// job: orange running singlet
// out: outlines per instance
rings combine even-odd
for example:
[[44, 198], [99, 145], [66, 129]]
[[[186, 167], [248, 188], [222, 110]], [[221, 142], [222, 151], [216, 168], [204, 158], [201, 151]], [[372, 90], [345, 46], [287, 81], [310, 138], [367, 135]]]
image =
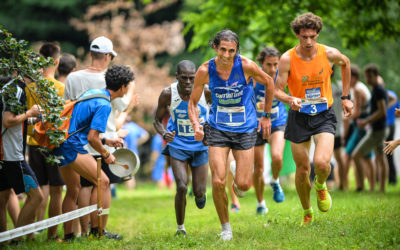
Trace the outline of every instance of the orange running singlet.
[[290, 58], [290, 71], [288, 79], [288, 85], [290, 93], [293, 96], [305, 100], [325, 98], [327, 99], [327, 106], [325, 102], [325, 108], [318, 107], [318, 109], [312, 108], [310, 112], [304, 112], [312, 114], [318, 113], [332, 106], [333, 101], [331, 85], [331, 78], [332, 71], [327, 56], [325, 46], [321, 44], [317, 44], [317, 55], [310, 61], [305, 61], [299, 58], [296, 52], [296, 47], [291, 49], [289, 52]]

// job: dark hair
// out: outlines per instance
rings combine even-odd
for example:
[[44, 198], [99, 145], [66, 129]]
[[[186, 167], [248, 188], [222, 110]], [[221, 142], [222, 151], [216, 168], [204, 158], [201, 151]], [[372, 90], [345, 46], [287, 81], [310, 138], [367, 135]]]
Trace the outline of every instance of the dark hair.
[[71, 54], [67, 53], [63, 53], [61, 56], [59, 64], [58, 69], [59, 74], [65, 76], [69, 74], [76, 66], [76, 58]]
[[215, 35], [214, 39], [209, 41], [209, 45], [210, 45], [212, 49], [214, 44], [217, 49], [221, 41], [226, 41], [235, 42], [237, 46], [237, 53], [239, 50], [239, 39], [236, 33], [230, 30], [222, 30]]
[[104, 57], [108, 54], [92, 51], [90, 51], [92, 59], [95, 60], [100, 60], [104, 59]]
[[279, 59], [281, 55], [279, 51], [274, 47], [265, 47], [260, 53], [257, 57], [256, 59], [261, 65], [264, 62], [265, 58], [274, 57], [278, 57]]
[[351, 76], [356, 77], [358, 79], [360, 79], [360, 71], [358, 66], [354, 64], [352, 64], [351, 67]]
[[322, 19], [318, 16], [310, 12], [301, 15], [294, 19], [291, 23], [292, 30], [296, 33], [294, 34], [299, 34], [301, 29], [309, 29], [314, 30], [318, 33], [319, 33], [323, 26]]
[[177, 74], [180, 74], [182, 70], [192, 70], [196, 71], [196, 67], [194, 63], [192, 61], [188, 60], [183, 60], [179, 62], [177, 66]]
[[58, 44], [53, 42], [49, 42], [45, 43], [41, 46], [39, 51], [40, 55], [46, 58], [50, 57], [54, 59], [55, 59], [59, 58], [60, 54], [60, 48]]
[[379, 75], [379, 67], [375, 64], [371, 63], [369, 64], [364, 67], [364, 72], [367, 73], [371, 72], [372, 73], [377, 76]]
[[127, 86], [130, 82], [134, 80], [134, 74], [130, 68], [126, 66], [122, 65], [114, 65], [106, 71], [105, 78], [107, 90], [108, 89], [115, 91], [119, 90], [122, 86], [122, 85]]

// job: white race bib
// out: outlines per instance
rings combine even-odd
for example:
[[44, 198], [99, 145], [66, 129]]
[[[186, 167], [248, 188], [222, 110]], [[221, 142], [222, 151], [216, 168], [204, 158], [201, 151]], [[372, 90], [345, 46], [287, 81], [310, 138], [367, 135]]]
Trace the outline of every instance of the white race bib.
[[246, 106], [232, 107], [227, 107], [217, 106], [216, 121], [216, 122], [220, 124], [224, 124], [230, 126], [239, 126], [245, 123], [246, 122], [245, 107]]

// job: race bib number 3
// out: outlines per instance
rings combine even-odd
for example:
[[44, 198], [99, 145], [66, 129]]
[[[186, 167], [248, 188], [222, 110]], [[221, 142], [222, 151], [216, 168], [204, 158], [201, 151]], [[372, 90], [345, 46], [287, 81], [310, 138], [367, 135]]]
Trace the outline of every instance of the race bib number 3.
[[194, 131], [191, 123], [189, 119], [177, 119], [178, 135], [181, 136], [194, 136]]
[[218, 106], [217, 109], [216, 118], [216, 122], [220, 124], [224, 124], [230, 126], [239, 126], [245, 123], [246, 121], [245, 111], [245, 107], [244, 106], [236, 107], [224, 107]]
[[328, 104], [325, 102], [305, 102], [301, 104], [302, 106], [302, 107], [299, 111], [299, 112], [309, 114], [317, 114], [321, 112], [326, 111], [328, 108]]

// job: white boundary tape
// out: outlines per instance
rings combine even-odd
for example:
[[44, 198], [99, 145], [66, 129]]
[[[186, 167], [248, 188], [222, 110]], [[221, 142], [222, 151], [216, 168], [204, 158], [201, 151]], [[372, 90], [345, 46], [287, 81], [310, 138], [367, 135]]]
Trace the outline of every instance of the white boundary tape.
[[0, 242], [6, 241], [15, 238], [28, 234], [60, 224], [91, 213], [97, 210], [97, 204], [89, 206], [79, 209], [57, 216], [44, 220], [24, 226], [0, 233]]

